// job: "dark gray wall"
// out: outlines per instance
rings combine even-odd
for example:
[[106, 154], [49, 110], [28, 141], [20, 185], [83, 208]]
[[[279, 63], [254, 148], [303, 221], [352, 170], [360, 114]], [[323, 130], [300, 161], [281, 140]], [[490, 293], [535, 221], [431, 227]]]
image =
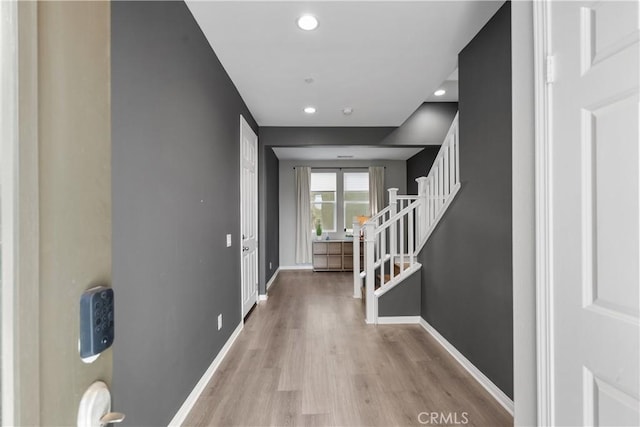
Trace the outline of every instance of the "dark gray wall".
[[[257, 132], [256, 124], [184, 2], [111, 2], [112, 58], [113, 278], [116, 300], [113, 387], [114, 409], [127, 414], [126, 425], [167, 425], [241, 320], [240, 306], [239, 219], [239, 114], [243, 115]], [[233, 235], [233, 246], [226, 249], [225, 236], [228, 232]], [[216, 316], [223, 313], [223, 329], [217, 332]]]
[[380, 297], [378, 301], [378, 316], [416, 316], [420, 315], [421, 277], [421, 271], [419, 270], [403, 281], [403, 282]]
[[324, 145], [377, 145], [397, 128], [392, 127], [260, 127], [260, 143], [264, 146], [301, 146]]
[[261, 211], [260, 220], [260, 227], [264, 232], [264, 236], [261, 241], [259, 257], [260, 275], [260, 294], [266, 294], [266, 284], [271, 278], [280, 265], [279, 256], [279, 161], [272, 148], [266, 147], [262, 151], [264, 158], [261, 163], [264, 173], [261, 175], [262, 179], [260, 183], [260, 207]]
[[383, 145], [441, 145], [448, 131], [458, 109], [458, 104], [455, 102], [425, 102], [399, 127], [388, 135], [381, 143]]
[[462, 189], [418, 258], [423, 265], [421, 315], [505, 393], [513, 398], [512, 231], [511, 66], [511, 5], [507, 2], [459, 55], [460, 167]]
[[407, 194], [417, 194], [418, 190], [418, 186], [415, 179], [419, 177], [427, 176], [436, 157], [441, 147], [440, 145], [431, 145], [424, 148], [424, 149], [407, 160]]

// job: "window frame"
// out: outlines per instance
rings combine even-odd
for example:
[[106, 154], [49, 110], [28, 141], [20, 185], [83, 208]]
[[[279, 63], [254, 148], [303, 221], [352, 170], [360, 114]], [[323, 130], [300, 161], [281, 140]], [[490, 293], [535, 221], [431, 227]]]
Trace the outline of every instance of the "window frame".
[[[317, 202], [313, 200], [313, 196], [314, 190], [310, 189], [310, 209], [313, 210], [313, 205], [319, 203], [323, 205], [332, 204], [333, 206], [333, 221], [334, 229], [325, 229], [323, 224], [323, 233], [336, 233], [338, 230], [338, 218], [337, 211], [339, 191], [339, 184], [341, 176], [339, 173], [339, 170], [323, 170], [317, 169], [314, 173], [314, 169], [312, 166], [311, 171], [311, 175], [316, 174], [333, 174], [335, 177], [334, 201], [325, 201]], [[315, 234], [316, 227], [313, 219], [313, 215], [311, 215], [311, 232]]]
[[[352, 170], [348, 170], [342, 171], [342, 203], [343, 213], [342, 211], [344, 230], [353, 230], [353, 223], [346, 217], [347, 211], [347, 205], [350, 204], [354, 205], [361, 204], [366, 206], [366, 215], [369, 216], [370, 214], [370, 194], [368, 186], [369, 182], [369, 176], [368, 170]], [[367, 174], [367, 201], [347, 201], [345, 195], [346, 191], [347, 192], [345, 184], [345, 174]]]
[[[311, 174], [318, 173], [318, 174], [325, 173], [335, 174], [336, 180], [335, 200], [319, 202], [317, 203], [333, 203], [333, 211], [334, 229], [328, 230], [323, 228], [323, 233], [329, 233], [331, 238], [342, 238], [345, 232], [347, 233], [352, 232], [353, 225], [350, 219], [345, 218], [346, 210], [346, 203], [357, 203], [366, 204], [368, 213], [370, 206], [370, 193], [367, 202], [362, 201], [358, 202], [352, 201], [345, 203], [344, 179], [344, 175], [348, 173], [364, 173], [368, 174], [368, 167], [357, 166], [349, 167], [339, 167], [311, 166]], [[310, 209], [313, 209], [314, 200], [312, 195], [313, 191], [310, 190]], [[315, 225], [313, 222], [313, 217], [311, 214], [311, 231], [315, 237]]]

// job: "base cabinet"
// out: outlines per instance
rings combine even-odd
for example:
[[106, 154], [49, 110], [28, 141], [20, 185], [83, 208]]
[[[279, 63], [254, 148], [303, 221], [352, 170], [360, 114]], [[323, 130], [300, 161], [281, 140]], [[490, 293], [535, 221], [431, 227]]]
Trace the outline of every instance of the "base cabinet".
[[[353, 271], [353, 240], [330, 240], [326, 241], [313, 241], [313, 267], [314, 271]], [[363, 243], [360, 241], [360, 265], [363, 265], [364, 260], [363, 253]]]

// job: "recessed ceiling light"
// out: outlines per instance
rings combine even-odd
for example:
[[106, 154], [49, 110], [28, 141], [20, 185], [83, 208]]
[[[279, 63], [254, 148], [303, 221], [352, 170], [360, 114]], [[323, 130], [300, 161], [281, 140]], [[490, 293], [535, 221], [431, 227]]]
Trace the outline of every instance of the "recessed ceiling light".
[[344, 107], [342, 111], [344, 115], [351, 115], [353, 112], [353, 108], [351, 107]]
[[312, 77], [307, 77], [304, 79], [305, 83], [310, 84], [314, 82], [314, 78]]
[[445, 94], [447, 92], [443, 89], [439, 89], [434, 92], [435, 97], [436, 96], [441, 96]]
[[338, 155], [337, 158], [340, 159], [351, 159], [355, 157], [352, 155]]
[[318, 22], [317, 18], [312, 15], [308, 14], [304, 14], [306, 15], [302, 15], [297, 21], [297, 24], [299, 28], [306, 31], [310, 31], [316, 29], [318, 26]]
[[309, 106], [304, 108], [304, 112], [308, 114], [314, 114], [316, 112], [316, 108], [311, 106]]

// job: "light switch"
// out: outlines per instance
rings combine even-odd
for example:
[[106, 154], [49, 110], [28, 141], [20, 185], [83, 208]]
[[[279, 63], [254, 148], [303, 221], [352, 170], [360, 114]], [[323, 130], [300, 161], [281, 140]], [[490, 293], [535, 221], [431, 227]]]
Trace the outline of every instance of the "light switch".
[[231, 247], [232, 243], [232, 238], [231, 234], [227, 234], [226, 237], [226, 245], [227, 247]]

